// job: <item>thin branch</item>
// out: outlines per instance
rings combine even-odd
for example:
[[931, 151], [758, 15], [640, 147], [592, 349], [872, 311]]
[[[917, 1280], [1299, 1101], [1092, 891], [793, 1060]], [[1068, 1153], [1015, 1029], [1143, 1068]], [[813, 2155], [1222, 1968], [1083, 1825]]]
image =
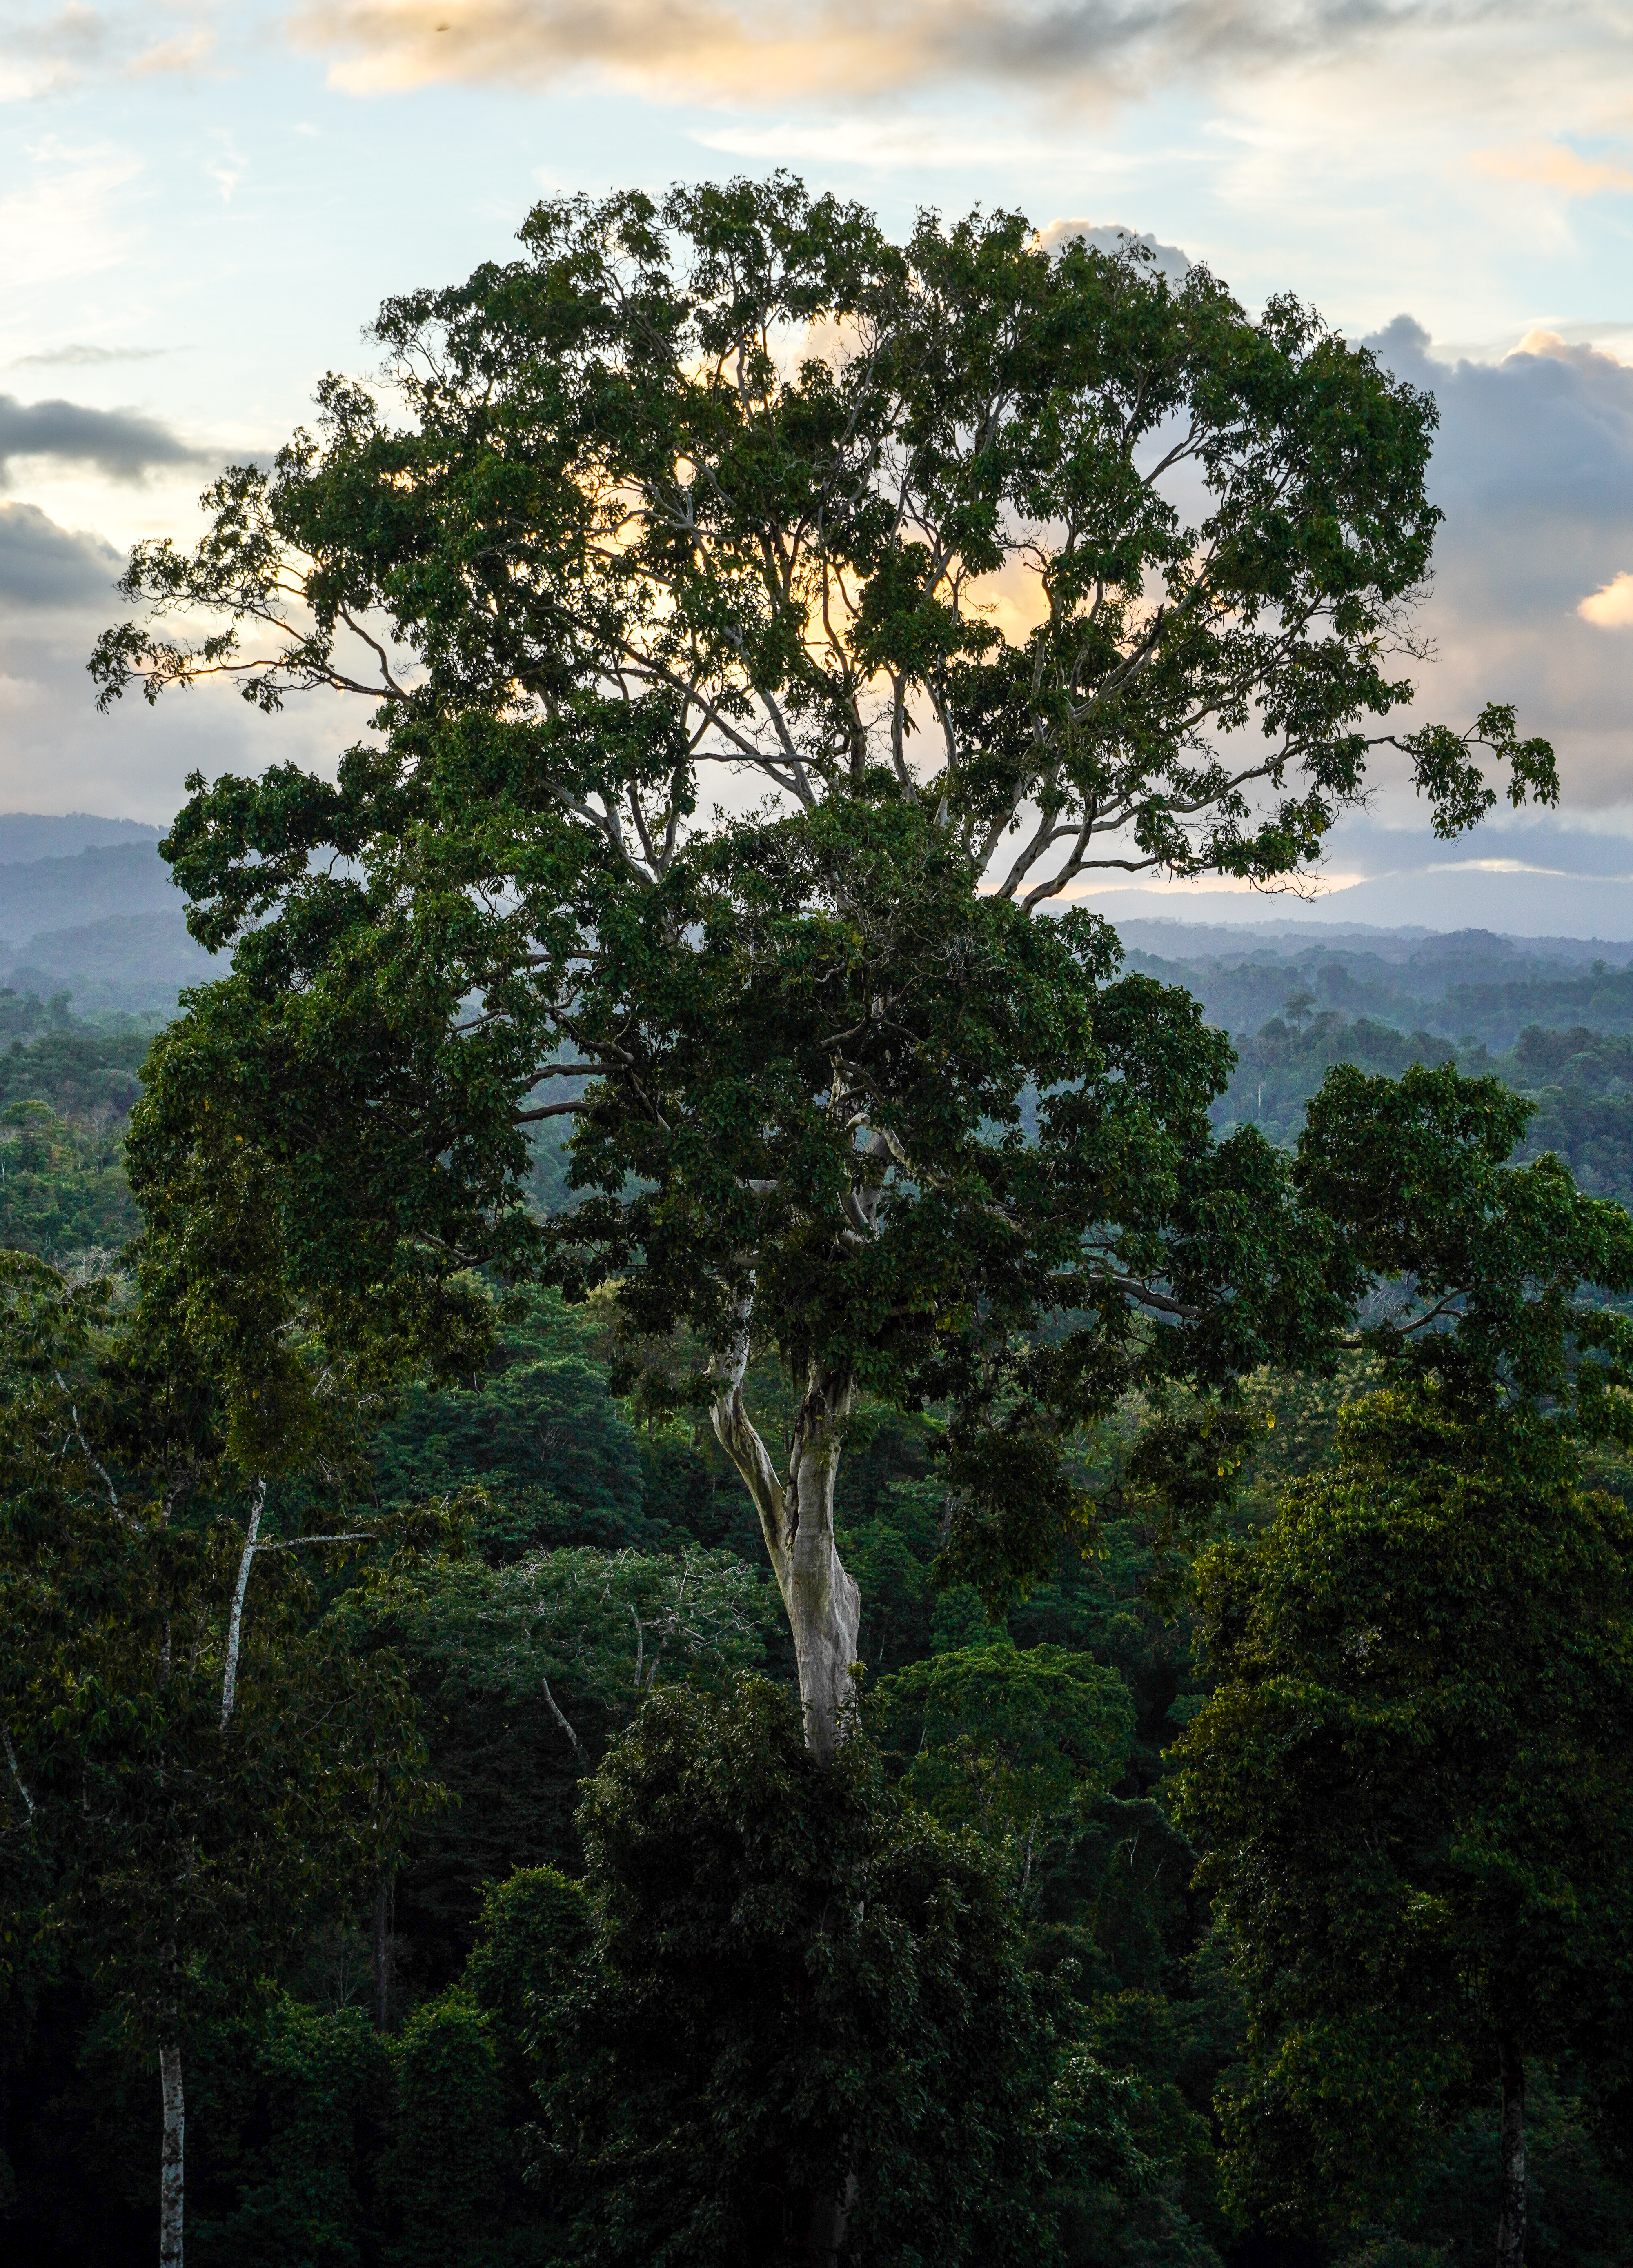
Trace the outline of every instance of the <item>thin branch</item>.
[[555, 1702], [547, 1676], [541, 1670], [540, 1674], [542, 1691], [547, 1706], [555, 1720], [566, 1735], [572, 1748], [580, 1772], [586, 1767], [587, 1758], [582, 1743], [575, 1729]]
[[[85, 1434], [76, 1403], [70, 1398], [69, 1403], [74, 1434], [86, 1460], [101, 1480], [112, 1509], [121, 1519], [124, 1519], [117, 1492], [106, 1469], [92, 1450]], [[57, 1385], [66, 1397], [69, 1392], [61, 1373], [58, 1369], [54, 1373]]]
[[258, 1542], [254, 1548], [259, 1551], [291, 1550], [316, 1545], [335, 1545], [351, 1543], [379, 1541], [373, 1531], [352, 1531], [325, 1535], [305, 1535], [285, 1539], [272, 1538]]
[[518, 1124], [535, 1123], [557, 1116], [589, 1111], [597, 1107], [589, 1098], [581, 1098], [540, 1106], [513, 1114], [512, 1123]]

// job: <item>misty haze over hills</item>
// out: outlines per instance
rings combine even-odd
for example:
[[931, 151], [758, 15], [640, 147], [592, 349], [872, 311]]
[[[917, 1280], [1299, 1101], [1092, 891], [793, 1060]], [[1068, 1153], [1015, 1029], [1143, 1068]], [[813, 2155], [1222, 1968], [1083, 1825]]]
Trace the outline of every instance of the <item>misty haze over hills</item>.
[[[1090, 901], [1114, 922], [1133, 968], [1183, 985], [1203, 1001], [1209, 1020], [1248, 1041], [1280, 1007], [1296, 979], [1310, 984], [1322, 1011], [1502, 1050], [1512, 1047], [1526, 1023], [1568, 1023], [1606, 1033], [1633, 1029], [1633, 987], [1591, 981], [1595, 962], [1620, 976], [1633, 961], [1633, 936], [1512, 936], [1483, 927], [1385, 926], [1343, 921], [1288, 901], [1249, 901], [1259, 919], [1220, 918], [1244, 911], [1241, 895], [1214, 892], [1186, 902], [1195, 918], [1149, 912], [1154, 893], [1120, 891]], [[204, 980], [219, 967], [187, 933], [179, 895], [157, 847], [163, 830], [143, 822], [80, 813], [60, 815], [0, 813], [0, 983], [18, 993], [73, 990], [77, 1012], [170, 1013], [180, 989]], [[1623, 886], [1604, 902], [1633, 932], [1633, 898]], [[1507, 901], [1509, 876], [1487, 876], [1488, 897]]]
[[205, 979], [215, 964], [187, 933], [180, 896], [157, 848], [162, 830], [143, 823], [85, 814], [55, 815], [0, 813], [0, 985], [19, 995], [71, 992], [78, 1013], [171, 1014], [180, 989]]

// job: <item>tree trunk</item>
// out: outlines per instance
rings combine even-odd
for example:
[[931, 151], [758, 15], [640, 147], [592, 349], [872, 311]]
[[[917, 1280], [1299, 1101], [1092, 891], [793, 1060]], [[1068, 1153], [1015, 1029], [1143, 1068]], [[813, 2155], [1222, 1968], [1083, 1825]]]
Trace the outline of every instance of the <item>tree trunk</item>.
[[184, 2268], [184, 2218], [185, 2108], [180, 2043], [173, 2032], [166, 2032], [159, 2041], [159, 2058], [163, 2112], [163, 2134], [161, 2156], [159, 2268]]
[[796, 1418], [786, 1482], [776, 1473], [764, 1443], [745, 1411], [741, 1389], [748, 1356], [748, 1316], [744, 1307], [737, 1343], [714, 1366], [717, 1389], [711, 1413], [717, 1435], [749, 1489], [793, 1636], [807, 1743], [820, 1761], [831, 1762], [855, 1697], [850, 1671], [855, 1660], [861, 1602], [859, 1588], [840, 1562], [835, 1541], [833, 1513], [843, 1425], [853, 1394], [849, 1378], [813, 1362], [808, 1371], [806, 1396]]
[[258, 1543], [258, 1532], [266, 1501], [266, 1481], [258, 1481], [253, 1500], [229, 1619], [224, 1662], [220, 1727], [224, 1736], [229, 1728], [235, 1702], [237, 1676], [246, 1589]]
[[1498, 2043], [1502, 2092], [1500, 2213], [1497, 2242], [1497, 2268], [1524, 2268], [1527, 2213], [1527, 2180], [1526, 2146], [1524, 2061], [1519, 2043], [1508, 2035]]
[[812, 2268], [839, 2268], [847, 2229], [858, 2190], [855, 2173], [847, 2176], [842, 2193], [820, 2195], [813, 2201], [802, 2258]]

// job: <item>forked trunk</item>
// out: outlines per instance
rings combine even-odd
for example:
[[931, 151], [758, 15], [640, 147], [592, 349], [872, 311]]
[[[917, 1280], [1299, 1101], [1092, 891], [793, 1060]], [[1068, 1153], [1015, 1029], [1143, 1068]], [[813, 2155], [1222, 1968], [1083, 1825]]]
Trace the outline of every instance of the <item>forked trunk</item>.
[[158, 2044], [163, 2113], [161, 2159], [159, 2268], [184, 2268], [184, 2231], [185, 2103], [180, 2043], [173, 2032], [166, 2031]]
[[821, 1762], [831, 1762], [855, 1695], [852, 1680], [861, 1603], [859, 1589], [839, 1559], [834, 1535], [834, 1507], [843, 1424], [853, 1395], [849, 1378], [813, 1363], [809, 1368], [806, 1395], [796, 1418], [786, 1479], [777, 1476], [763, 1441], [743, 1409], [742, 1383], [748, 1357], [746, 1320], [739, 1344], [715, 1366], [718, 1388], [712, 1413], [716, 1433], [749, 1489], [792, 1632], [808, 1746]]
[[1505, 2036], [1498, 2044], [1502, 2094], [1501, 2132], [1501, 2205], [1497, 2243], [1497, 2268], [1524, 2268], [1527, 2213], [1527, 2181], [1526, 2140], [1524, 2062], [1519, 2045], [1512, 2036]]

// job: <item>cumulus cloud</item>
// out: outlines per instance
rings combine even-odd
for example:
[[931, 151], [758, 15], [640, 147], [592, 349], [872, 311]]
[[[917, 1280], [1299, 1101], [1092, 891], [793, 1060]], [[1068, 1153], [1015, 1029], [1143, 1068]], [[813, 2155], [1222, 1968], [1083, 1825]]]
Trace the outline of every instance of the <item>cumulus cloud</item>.
[[187, 445], [159, 422], [133, 410], [99, 410], [59, 399], [25, 405], [14, 396], [0, 394], [0, 482], [8, 478], [11, 460], [46, 458], [94, 467], [109, 478], [123, 482], [136, 482], [152, 469], [203, 464], [208, 456]]
[[125, 563], [121, 554], [95, 534], [65, 531], [33, 504], [0, 504], [0, 600], [13, 607], [111, 606], [112, 586]]
[[1174, 286], [1182, 284], [1193, 263], [1181, 248], [1159, 242], [1152, 232], [1137, 232], [1120, 225], [1099, 225], [1070, 218], [1053, 221], [1039, 232], [1039, 240], [1045, 251], [1055, 252], [1069, 241], [1080, 240], [1100, 251], [1116, 254], [1131, 242], [1150, 252], [1155, 268]]
[[1625, 571], [1617, 573], [1608, 583], [1579, 601], [1577, 611], [1581, 619], [1600, 628], [1619, 629], [1633, 627], [1633, 574]]
[[1558, 746], [1568, 806], [1604, 810], [1633, 806], [1633, 659], [1624, 640], [1603, 634], [1633, 616], [1633, 368], [1615, 356], [1539, 329], [1498, 364], [1436, 361], [1423, 328], [1404, 316], [1368, 342], [1392, 370], [1435, 394], [1441, 418], [1429, 485], [1446, 517], [1438, 541], [1434, 593], [1422, 619], [1438, 652], [1418, 698], [1425, 714], [1460, 716], [1485, 698], [1516, 702], [1526, 730], [1546, 733]]
[[891, 92], [933, 82], [1024, 85], [1056, 92], [1063, 84], [1131, 85], [1155, 71], [1325, 56], [1406, 26], [1453, 27], [1528, 13], [1523, 0], [817, 0], [798, 11], [771, 0], [305, 0], [290, 19], [292, 35], [302, 47], [334, 55], [335, 82], [357, 92], [376, 92], [441, 81], [548, 83], [585, 67], [601, 68], [658, 94], [762, 101]]

